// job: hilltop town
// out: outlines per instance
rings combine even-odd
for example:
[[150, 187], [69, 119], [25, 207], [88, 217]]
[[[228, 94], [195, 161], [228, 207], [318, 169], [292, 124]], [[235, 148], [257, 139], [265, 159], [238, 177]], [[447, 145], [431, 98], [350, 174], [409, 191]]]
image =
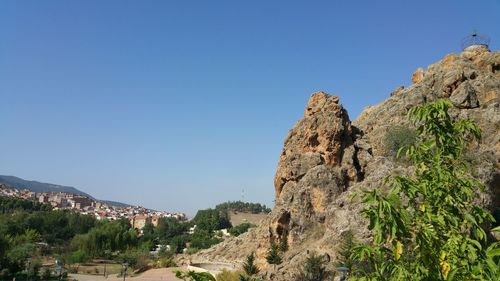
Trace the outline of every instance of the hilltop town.
[[97, 220], [116, 220], [122, 218], [126, 218], [130, 220], [132, 227], [140, 230], [149, 222], [156, 226], [160, 218], [175, 218], [178, 220], [187, 220], [186, 214], [180, 212], [172, 213], [164, 211], [156, 211], [140, 206], [129, 206], [121, 207], [87, 197], [86, 196], [63, 192], [36, 192], [26, 189], [17, 189], [4, 184], [0, 184], [0, 196], [12, 197], [39, 202], [39, 203], [48, 204], [52, 206], [54, 210], [72, 210], [81, 214], [90, 215], [94, 215]]

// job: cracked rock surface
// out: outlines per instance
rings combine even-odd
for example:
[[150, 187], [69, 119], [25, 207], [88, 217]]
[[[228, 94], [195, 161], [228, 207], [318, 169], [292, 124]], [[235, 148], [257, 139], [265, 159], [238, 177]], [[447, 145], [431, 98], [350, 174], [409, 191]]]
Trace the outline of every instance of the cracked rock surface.
[[[455, 107], [451, 110], [452, 117], [473, 119], [482, 130], [482, 141], [472, 144], [466, 156], [469, 160], [471, 175], [485, 184], [487, 190], [479, 196], [478, 203], [492, 210], [500, 208], [500, 52], [491, 52], [483, 47], [457, 54], [450, 54], [440, 61], [426, 68], [419, 68], [412, 77], [413, 84], [407, 88], [400, 87], [389, 95], [388, 99], [377, 105], [366, 108], [356, 120], [351, 122], [347, 113], [340, 103], [338, 97], [322, 92], [314, 93], [307, 104], [304, 115], [290, 131], [284, 142], [284, 147], [280, 156], [274, 181], [276, 206], [259, 226], [240, 236], [229, 238], [222, 243], [191, 256], [181, 258], [180, 262], [227, 262], [240, 265], [250, 253], [255, 252], [257, 264], [266, 280], [292, 280], [292, 276], [300, 270], [308, 253], [324, 254], [329, 258], [331, 266], [337, 257], [337, 249], [343, 235], [351, 229], [359, 239], [368, 239], [367, 223], [358, 213], [365, 207], [357, 200], [350, 200], [353, 193], [374, 188], [388, 175], [409, 173], [413, 168], [386, 156], [383, 144], [384, 135], [391, 126], [407, 126], [406, 111], [413, 106], [441, 98], [449, 98]], [[283, 256], [283, 263], [275, 269], [266, 263], [265, 257], [272, 241], [279, 242], [285, 235], [288, 239], [289, 249]]]

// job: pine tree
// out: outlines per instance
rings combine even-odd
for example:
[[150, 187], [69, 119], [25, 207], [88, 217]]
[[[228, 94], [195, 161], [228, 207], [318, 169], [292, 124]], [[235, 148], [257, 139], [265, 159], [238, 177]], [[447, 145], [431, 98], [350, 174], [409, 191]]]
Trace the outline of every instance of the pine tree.
[[276, 265], [278, 265], [282, 263], [282, 258], [280, 255], [279, 247], [274, 241], [273, 243], [272, 241], [271, 246], [266, 257], [267, 262], [270, 264], [274, 265], [275, 270], [276, 269]]
[[260, 270], [255, 264], [255, 256], [253, 252], [251, 254], [247, 256], [246, 261], [243, 266], [243, 268], [247, 276], [253, 276], [259, 273], [260, 271]]
[[326, 269], [325, 264], [325, 260], [323, 256], [318, 256], [313, 253], [307, 258], [304, 265], [303, 270], [299, 275], [295, 277], [295, 281], [321, 281], [326, 280], [330, 275], [331, 277], [331, 272]]
[[279, 249], [281, 252], [285, 252], [287, 251], [289, 247], [288, 246], [288, 240], [287, 236], [288, 238], [287, 232], [284, 232], [281, 240], [280, 241], [279, 245]]

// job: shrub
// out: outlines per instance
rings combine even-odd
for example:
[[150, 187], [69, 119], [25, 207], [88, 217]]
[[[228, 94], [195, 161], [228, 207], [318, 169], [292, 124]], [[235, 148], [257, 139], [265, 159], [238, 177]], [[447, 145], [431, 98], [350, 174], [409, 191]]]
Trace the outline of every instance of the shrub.
[[417, 136], [416, 131], [411, 128], [399, 126], [390, 127], [387, 131], [384, 137], [383, 144], [386, 155], [392, 157], [397, 157], [399, 151], [402, 150], [403, 152], [416, 142]]
[[195, 247], [191, 247], [187, 249], [185, 253], [189, 255], [191, 255], [197, 253], [199, 250], [200, 252], [200, 249]]
[[306, 259], [303, 269], [295, 278], [296, 281], [321, 281], [326, 280], [330, 275], [331, 277], [331, 272], [327, 270], [325, 266], [326, 262], [324, 256], [318, 256], [313, 253], [309, 256]]
[[250, 223], [243, 223], [241, 224], [236, 226], [229, 229], [228, 231], [231, 235], [236, 236], [238, 236], [248, 231], [249, 229], [250, 228], [256, 226]]
[[280, 254], [279, 247], [280, 246], [273, 242], [272, 241], [270, 248], [266, 257], [267, 262], [270, 264], [274, 265], [274, 267], [275, 269], [277, 264], [278, 265], [282, 263], [282, 258]]
[[288, 246], [288, 235], [286, 231], [285, 231], [279, 243], [278, 247], [281, 252], [285, 252], [287, 251], [289, 247]]
[[341, 234], [341, 240], [338, 251], [338, 259], [336, 265], [339, 267], [343, 267], [352, 268], [354, 261], [352, 257], [356, 244], [356, 240], [355, 240], [353, 232], [349, 230]]
[[158, 266], [162, 268], [172, 267], [176, 267], [177, 265], [173, 259], [174, 258], [160, 258], [157, 263]]
[[224, 269], [216, 276], [216, 280], [219, 281], [240, 281], [240, 275], [243, 273], [240, 271], [232, 271], [225, 269]]
[[41, 279], [44, 280], [49, 280], [51, 277], [51, 272], [50, 268], [44, 268], [43, 272], [42, 270]]
[[243, 270], [244, 270], [246, 275], [248, 276], [252, 276], [257, 274], [261, 271], [260, 270], [255, 264], [255, 256], [253, 252], [251, 254], [247, 256], [246, 261], [243, 265]]

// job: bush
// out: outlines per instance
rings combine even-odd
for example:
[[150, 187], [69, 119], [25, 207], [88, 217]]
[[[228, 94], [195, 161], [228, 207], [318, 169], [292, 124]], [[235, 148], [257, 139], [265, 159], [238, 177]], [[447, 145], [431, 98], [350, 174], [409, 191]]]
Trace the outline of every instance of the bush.
[[200, 249], [195, 247], [191, 247], [186, 250], [186, 254], [191, 255], [197, 253], [199, 250], [200, 252]]
[[255, 264], [255, 254], [252, 252], [251, 254], [247, 256], [246, 261], [243, 265], [243, 268], [247, 276], [252, 276], [257, 274], [261, 271], [260, 270]]
[[174, 258], [161, 258], [156, 262], [157, 267], [163, 268], [172, 267], [176, 267], [177, 265], [173, 259]]
[[324, 256], [318, 256], [313, 254], [307, 257], [302, 272], [297, 275], [295, 279], [297, 281], [321, 281], [326, 280], [330, 275], [331, 277], [331, 272], [326, 269], [325, 265], [326, 261]]
[[385, 135], [383, 142], [384, 149], [387, 156], [393, 157], [397, 157], [399, 151], [403, 149], [402, 153], [404, 153], [409, 147], [415, 143], [417, 138], [417, 134], [415, 130], [411, 128], [399, 126], [395, 126], [388, 129]]
[[272, 241], [270, 248], [266, 257], [267, 262], [270, 264], [274, 265], [274, 267], [275, 269], [277, 264], [278, 265], [282, 263], [282, 258], [280, 254], [279, 245], [273, 242]]
[[142, 268], [148, 265], [150, 260], [150, 257], [148, 252], [137, 250], [128, 250], [120, 255], [119, 254], [118, 260], [119, 262], [124, 263], [124, 262], [128, 263], [130, 267], [137, 269]]
[[244, 233], [248, 231], [248, 229], [255, 226], [256, 225], [254, 225], [250, 223], [243, 223], [239, 225], [231, 228], [227, 231], [232, 235], [235, 236], [239, 236], [239, 235]]
[[219, 281], [240, 281], [240, 275], [244, 272], [238, 271], [232, 271], [225, 269], [224, 269], [216, 276], [216, 280]]
[[51, 272], [50, 268], [44, 268], [43, 272], [42, 270], [41, 279], [44, 280], [49, 280], [51, 277]]
[[341, 234], [341, 242], [338, 251], [338, 260], [336, 264], [339, 267], [343, 267], [352, 268], [354, 261], [352, 257], [356, 243], [353, 232], [349, 230]]

